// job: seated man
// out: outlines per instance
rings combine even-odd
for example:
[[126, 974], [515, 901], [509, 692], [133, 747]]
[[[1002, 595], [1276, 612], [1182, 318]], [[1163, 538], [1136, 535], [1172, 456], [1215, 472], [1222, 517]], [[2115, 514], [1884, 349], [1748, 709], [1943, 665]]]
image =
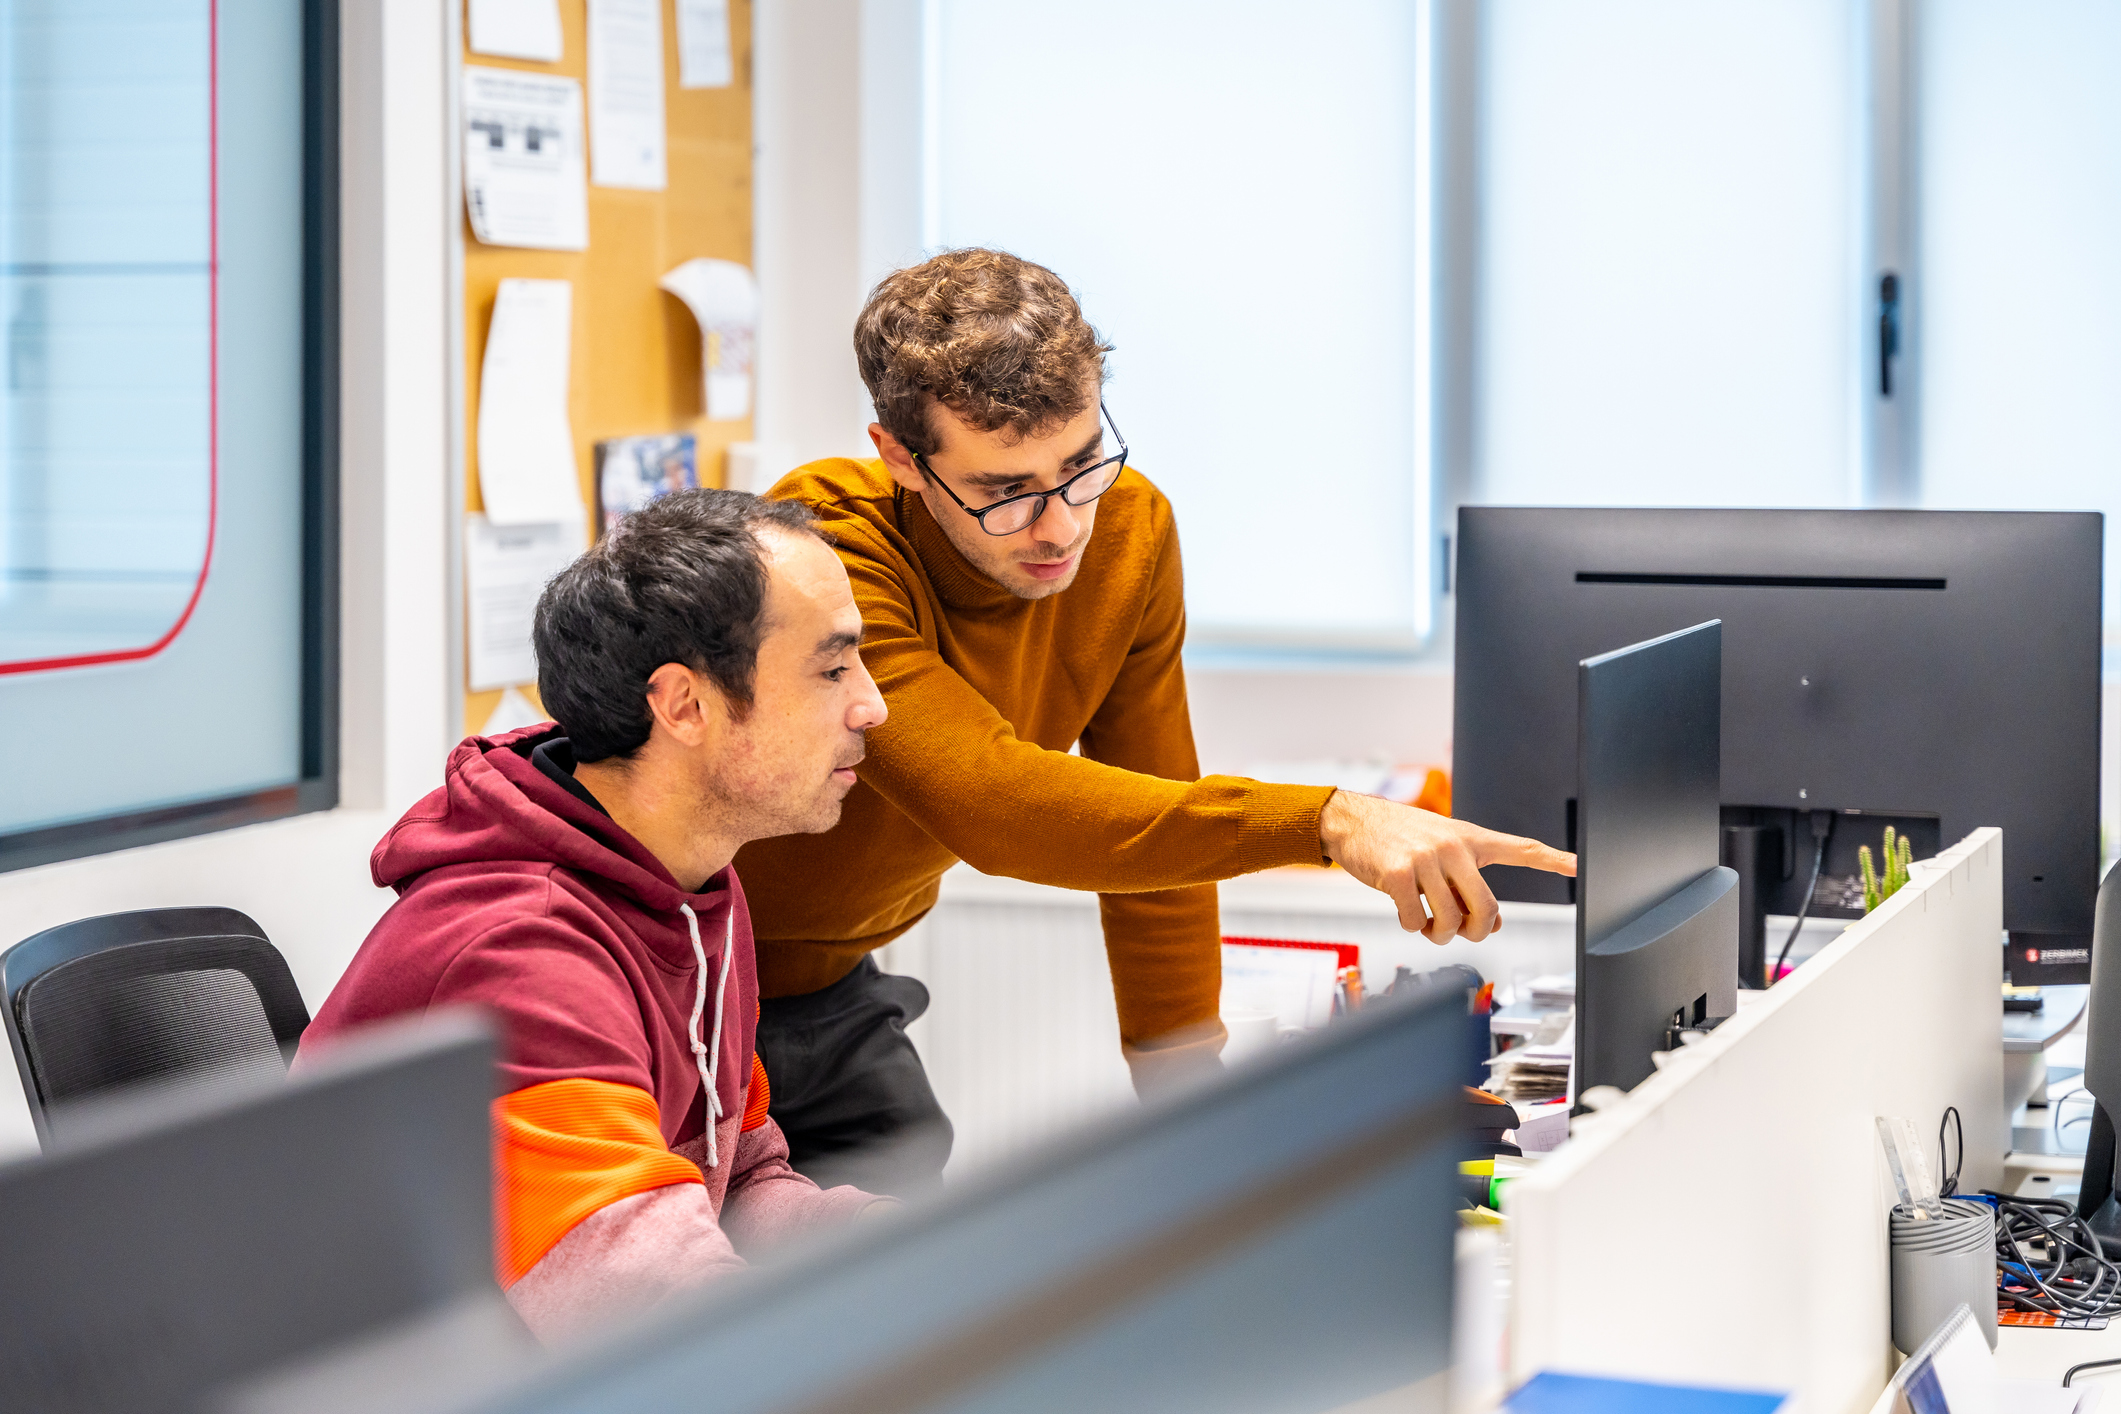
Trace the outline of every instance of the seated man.
[[504, 1026], [503, 1097], [496, 1101], [499, 1279], [530, 1328], [547, 1339], [743, 1265], [739, 1250], [882, 1201], [849, 1186], [822, 1190], [791, 1169], [753, 1046], [759, 995], [749, 914], [730, 861], [741, 844], [770, 835], [828, 830], [838, 819], [869, 729], [886, 720], [882, 701], [857, 652], [863, 626], [844, 570], [801, 506], [713, 489], [678, 493], [630, 516], [545, 589], [533, 630], [544, 703], [559, 723], [463, 742], [451, 756], [444, 785], [408, 811], [373, 853], [373, 875], [401, 895], [371, 933], [303, 1039], [304, 1057], [361, 1023], [454, 1002], [491, 1010]]

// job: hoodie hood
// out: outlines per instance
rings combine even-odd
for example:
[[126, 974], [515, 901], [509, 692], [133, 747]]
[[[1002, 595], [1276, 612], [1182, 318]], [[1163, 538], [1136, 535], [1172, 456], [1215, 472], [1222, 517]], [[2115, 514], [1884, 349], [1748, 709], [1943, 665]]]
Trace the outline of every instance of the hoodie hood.
[[653, 912], [672, 913], [707, 896], [686, 893], [652, 854], [613, 821], [546, 777], [530, 759], [536, 747], [563, 734], [556, 723], [546, 722], [497, 736], [467, 738], [451, 752], [442, 786], [421, 800], [389, 831], [370, 856], [375, 884], [403, 893], [420, 874], [451, 865], [525, 863], [555, 865], [595, 879]]
[[724, 867], [693, 893], [679, 886], [657, 858], [615, 822], [542, 772], [530, 754], [563, 731], [550, 722], [499, 736], [467, 738], [451, 754], [443, 782], [393, 826], [371, 855], [372, 876], [400, 897], [373, 930], [305, 1036], [305, 1048], [348, 1027], [453, 1001], [483, 1005], [501, 1019], [507, 1037], [501, 1067], [504, 1092], [571, 1077], [605, 1080], [646, 1090], [657, 1099], [668, 1144], [685, 1143], [721, 1116], [737, 1112], [750, 1074], [758, 992], [750, 919], [733, 869]]

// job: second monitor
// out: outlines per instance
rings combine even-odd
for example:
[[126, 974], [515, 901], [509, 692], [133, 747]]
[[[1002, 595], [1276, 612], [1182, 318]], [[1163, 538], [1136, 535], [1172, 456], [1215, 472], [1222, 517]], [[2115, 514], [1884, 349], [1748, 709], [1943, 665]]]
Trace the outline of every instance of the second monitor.
[[1732, 1015], [1737, 984], [1738, 875], [1718, 863], [1721, 706], [1721, 624], [1713, 621], [1578, 663], [1578, 849], [1576, 1094], [1603, 1084], [1628, 1090], [1652, 1073], [1651, 1052], [1677, 1045], [1673, 1032]]
[[[1886, 823], [1910, 838], [1918, 859], [1986, 824], [2004, 828], [2008, 862], [2004, 909], [2014, 981], [2087, 981], [2098, 851], [2102, 518], [2094, 513], [1465, 507], [1457, 521], [1454, 800], [1458, 813], [1489, 827], [1574, 849], [1573, 666], [1592, 654], [1718, 618], [1731, 653], [1722, 706], [1722, 802], [1732, 864], [1745, 863], [1747, 986], [1761, 985], [1765, 914], [1796, 915], [1810, 892], [1812, 916], [1861, 917], [1858, 845], [1878, 850]], [[1570, 903], [1567, 879], [1499, 866], [1486, 872], [1501, 899]]]

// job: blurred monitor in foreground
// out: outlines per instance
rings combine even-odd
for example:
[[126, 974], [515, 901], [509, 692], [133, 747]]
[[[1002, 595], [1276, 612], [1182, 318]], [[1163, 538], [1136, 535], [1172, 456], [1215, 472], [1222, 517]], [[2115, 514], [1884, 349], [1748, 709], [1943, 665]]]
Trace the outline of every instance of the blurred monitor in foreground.
[[240, 1073], [78, 1108], [50, 1153], [0, 1167], [0, 1405], [15, 1414], [148, 1414], [213, 1407], [212, 1390], [416, 1317], [453, 1321], [459, 1347], [509, 1340], [511, 1316], [493, 1278], [489, 1107], [493, 1090], [493, 1039], [483, 1023], [463, 1017], [381, 1028], [292, 1077]]
[[[1983, 825], [2003, 828], [2007, 863], [2004, 910], [2014, 981], [2087, 982], [2097, 876], [2103, 518], [2095, 513], [1515, 508], [1463, 507], [1458, 520], [1454, 754], [1455, 813], [1496, 829], [1576, 848], [1576, 664], [1596, 654], [1720, 618], [1724, 643], [1720, 792], [1725, 860], [1741, 875], [1741, 982], [1758, 987], [1774, 957], [1762, 930], [1770, 912], [1830, 917], [1863, 915], [1857, 848], [1878, 854], [1888, 824], [1923, 858]], [[1569, 879], [1499, 866], [1486, 872], [1499, 898], [1573, 903]]]
[[[711, 1408], [754, 1414], [949, 1411], [1328, 1411], [1393, 1390], [1392, 1409], [1444, 1411], [1452, 1308], [1456, 1164], [1464, 1153], [1461, 1080], [1469, 1021], [1464, 993], [1439, 987], [1368, 1009], [1326, 1031], [1104, 1127], [1065, 1137], [1019, 1165], [687, 1297], [546, 1362], [520, 1369], [476, 1400], [423, 1402], [421, 1409], [547, 1414]], [[259, 1409], [362, 1408], [364, 1388], [344, 1380]]]

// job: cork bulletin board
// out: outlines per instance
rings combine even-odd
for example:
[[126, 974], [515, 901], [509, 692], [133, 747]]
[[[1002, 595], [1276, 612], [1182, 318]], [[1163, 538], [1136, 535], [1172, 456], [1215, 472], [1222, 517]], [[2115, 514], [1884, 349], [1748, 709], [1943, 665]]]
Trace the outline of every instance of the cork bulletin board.
[[[615, 436], [681, 432], [696, 436], [700, 484], [725, 484], [726, 447], [752, 436], [750, 420], [710, 421], [704, 416], [700, 334], [691, 312], [656, 283], [667, 271], [697, 256], [752, 264], [752, 2], [729, 0], [733, 83], [714, 89], [680, 89], [675, 7], [662, 4], [668, 187], [661, 192], [588, 186], [589, 248], [579, 252], [484, 246], [460, 206], [463, 253], [466, 511], [481, 511], [476, 446], [480, 376], [498, 285], [503, 278], [565, 279], [574, 285], [568, 402], [577, 474], [592, 527], [598, 523], [594, 444]], [[462, 51], [458, 63], [570, 77], [587, 84], [587, 0], [558, 0], [565, 45], [560, 62], [540, 63]], [[481, 731], [502, 695], [501, 690], [472, 691], [465, 683], [465, 732]], [[533, 687], [518, 688], [535, 703]]]

